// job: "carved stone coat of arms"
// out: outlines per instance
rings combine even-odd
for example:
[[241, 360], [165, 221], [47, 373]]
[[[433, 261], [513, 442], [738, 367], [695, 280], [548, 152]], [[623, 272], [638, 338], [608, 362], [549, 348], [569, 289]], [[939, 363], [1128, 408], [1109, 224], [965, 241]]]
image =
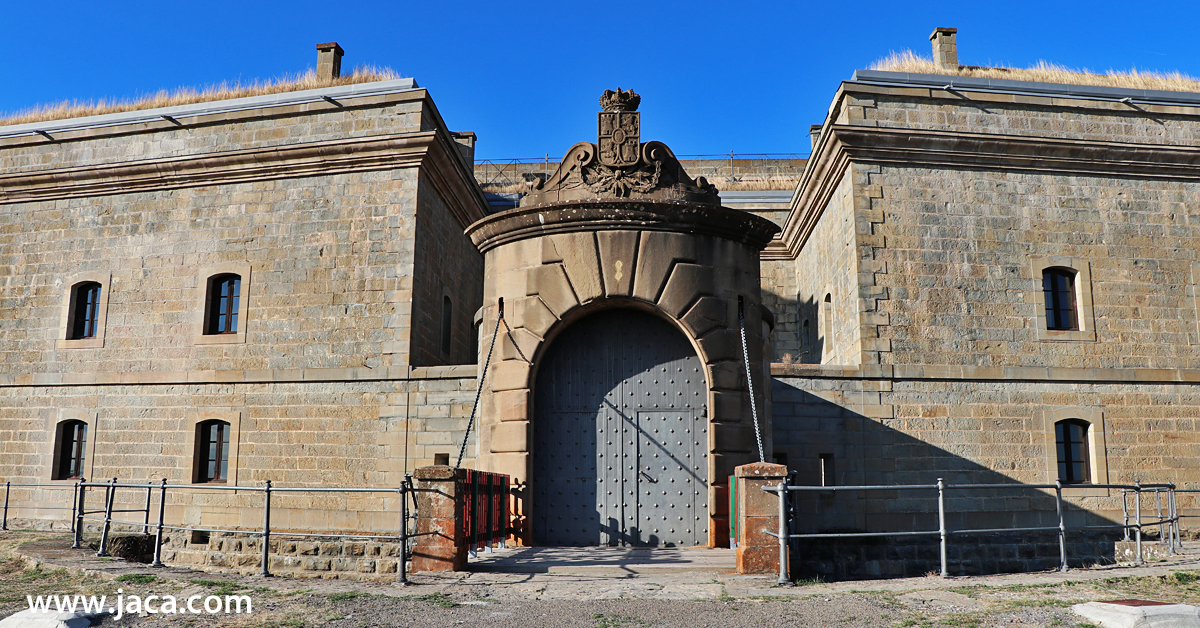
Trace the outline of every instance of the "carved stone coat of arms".
[[601, 98], [600, 103], [604, 111], [598, 115], [598, 159], [601, 164], [612, 167], [622, 167], [636, 165], [640, 159], [640, 113], [636, 111], [641, 99], [633, 90], [623, 91], [619, 89], [615, 92], [608, 89]]

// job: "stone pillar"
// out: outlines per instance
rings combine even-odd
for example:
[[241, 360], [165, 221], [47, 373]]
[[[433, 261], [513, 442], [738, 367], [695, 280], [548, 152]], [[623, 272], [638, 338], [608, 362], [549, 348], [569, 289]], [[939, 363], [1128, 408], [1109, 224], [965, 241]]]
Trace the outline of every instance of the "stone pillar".
[[762, 487], [777, 485], [787, 477], [787, 466], [769, 463], [753, 463], [736, 467], [734, 471], [737, 495], [735, 504], [738, 518], [737, 569], [738, 573], [779, 573], [779, 543], [776, 537], [766, 534], [764, 530], [776, 533], [779, 527], [779, 502], [776, 494], [763, 491]]
[[931, 34], [932, 48], [934, 63], [945, 69], [957, 70], [959, 66], [956, 47], [956, 35], [957, 29], [940, 27]]
[[443, 465], [417, 468], [414, 473], [419, 488], [433, 490], [417, 492], [418, 514], [417, 533], [423, 535], [417, 537], [412, 558], [412, 571], [464, 571], [467, 563], [467, 544], [459, 524], [463, 516], [463, 500], [458, 497], [463, 490], [466, 470]]
[[319, 52], [316, 73], [319, 80], [329, 81], [340, 77], [341, 61], [344, 51], [335, 41], [327, 43], [317, 44], [316, 48]]

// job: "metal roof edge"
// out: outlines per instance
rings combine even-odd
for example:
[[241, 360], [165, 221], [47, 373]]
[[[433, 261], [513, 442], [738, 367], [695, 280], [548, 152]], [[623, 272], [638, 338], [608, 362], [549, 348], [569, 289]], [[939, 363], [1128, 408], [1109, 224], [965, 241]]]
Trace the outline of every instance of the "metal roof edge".
[[48, 133], [163, 120], [164, 116], [177, 117], [195, 116], [283, 106], [319, 101], [329, 98], [353, 98], [409, 91], [419, 89], [414, 78], [403, 78], [390, 80], [270, 94], [132, 111], [5, 126], [0, 126], [0, 137], [28, 135], [44, 132]]
[[1127, 98], [1133, 100], [1200, 105], [1200, 93], [1068, 84], [947, 75], [940, 75], [870, 70], [855, 70], [850, 82], [885, 84], [914, 85], [941, 88], [949, 87], [963, 89], [1063, 96], [1075, 98], [1094, 98], [1118, 101]]

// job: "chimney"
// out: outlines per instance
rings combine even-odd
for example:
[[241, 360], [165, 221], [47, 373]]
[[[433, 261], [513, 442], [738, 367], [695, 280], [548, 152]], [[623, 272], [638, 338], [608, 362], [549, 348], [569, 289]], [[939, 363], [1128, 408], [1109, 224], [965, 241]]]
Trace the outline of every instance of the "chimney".
[[949, 28], [939, 27], [931, 34], [932, 48], [934, 63], [944, 69], [955, 70], [959, 67], [956, 44], [957, 28]]
[[823, 125], [810, 125], [810, 137], [811, 147], [814, 151], [818, 142]]
[[317, 44], [318, 56], [318, 60], [316, 73], [318, 80], [330, 81], [339, 78], [341, 74], [341, 60], [344, 53], [343, 49], [335, 42]]

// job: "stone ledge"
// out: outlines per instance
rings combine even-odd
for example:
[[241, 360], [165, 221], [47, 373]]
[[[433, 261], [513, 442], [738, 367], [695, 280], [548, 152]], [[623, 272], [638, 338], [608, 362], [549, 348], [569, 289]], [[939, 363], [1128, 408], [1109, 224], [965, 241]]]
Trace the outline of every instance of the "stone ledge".
[[291, 383], [327, 381], [410, 381], [460, 379], [474, 381], [477, 377], [477, 365], [469, 364], [432, 367], [337, 368], [317, 369], [272, 369], [176, 371], [146, 371], [119, 373], [42, 373], [0, 375], [0, 387], [71, 386], [96, 385], [172, 385], [206, 383]]
[[867, 365], [857, 366], [772, 363], [771, 372], [772, 377], [803, 377], [827, 379], [953, 380], [1041, 381], [1134, 383], [1200, 383], [1200, 369], [1085, 369], [1050, 367], [989, 367], [922, 365]]

